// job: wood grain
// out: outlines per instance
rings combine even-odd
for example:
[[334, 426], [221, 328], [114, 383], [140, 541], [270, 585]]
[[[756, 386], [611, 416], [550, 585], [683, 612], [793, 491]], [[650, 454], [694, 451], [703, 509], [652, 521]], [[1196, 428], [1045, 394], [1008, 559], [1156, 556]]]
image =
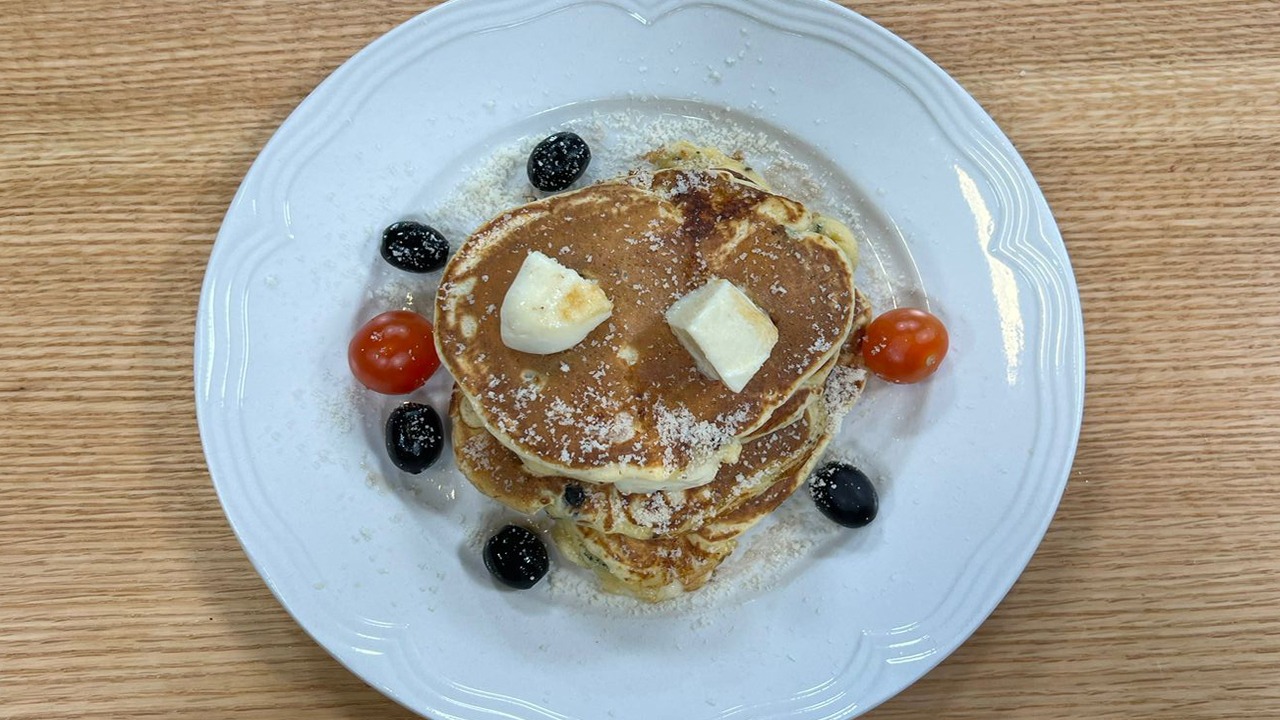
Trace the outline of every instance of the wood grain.
[[[974, 93], [1021, 150], [1048, 195], [1071, 253], [1084, 301], [1089, 362], [1086, 418], [1072, 481], [1043, 546], [1005, 602], [967, 644], [926, 678], [870, 715], [874, 718], [1175, 718], [1280, 717], [1280, 170], [1280, 3], [1273, 1], [944, 0], [848, 3], [922, 49]], [[346, 671], [295, 626], [254, 573], [222, 517], [201, 454], [190, 387], [193, 322], [205, 260], [227, 204], [258, 149], [301, 98], [353, 52], [431, 3], [236, 0], [214, 3], [7, 0], [0, 3], [0, 584], [0, 717], [16, 719], [106, 717], [411, 718]]]

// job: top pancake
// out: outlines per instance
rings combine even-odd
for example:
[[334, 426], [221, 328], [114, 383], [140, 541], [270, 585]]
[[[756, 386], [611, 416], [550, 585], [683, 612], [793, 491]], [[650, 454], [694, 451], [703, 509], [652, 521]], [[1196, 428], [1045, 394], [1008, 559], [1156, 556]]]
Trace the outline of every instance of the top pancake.
[[[532, 473], [614, 484], [628, 493], [695, 487], [713, 479], [720, 463], [737, 459], [741, 438], [752, 434], [839, 350], [849, 333], [854, 314], [853, 267], [837, 244], [817, 231], [820, 221], [800, 203], [765, 191], [735, 172], [716, 169], [666, 169], [595, 185], [517, 208], [485, 224], [458, 250], [445, 272], [435, 306], [436, 341], [442, 359], [492, 435], [519, 456]], [[664, 314], [672, 302], [717, 276], [733, 282], [770, 316], [780, 336], [769, 359], [740, 394], [702, 375], [667, 325]], [[515, 352], [501, 342], [498, 308], [528, 253], [538, 250], [599, 284], [614, 305], [613, 316], [572, 349], [546, 356]]]

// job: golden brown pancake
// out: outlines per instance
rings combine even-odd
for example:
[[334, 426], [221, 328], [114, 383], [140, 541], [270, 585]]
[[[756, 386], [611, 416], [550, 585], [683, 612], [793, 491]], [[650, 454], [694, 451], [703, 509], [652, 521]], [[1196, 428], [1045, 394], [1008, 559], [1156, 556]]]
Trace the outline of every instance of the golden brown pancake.
[[826, 427], [812, 424], [805, 416], [781, 430], [746, 444], [737, 462], [722, 465], [714, 481], [689, 490], [632, 494], [622, 493], [615, 486], [586, 484], [563, 476], [534, 476], [525, 469], [517, 457], [480, 426], [466, 398], [455, 392], [451, 406], [454, 454], [459, 467], [477, 490], [526, 515], [545, 509], [549, 515], [604, 532], [638, 538], [669, 537], [695, 531], [715, 515], [729, 511], [769, 488], [778, 473], [808, 453]]
[[[714, 479], [721, 464], [737, 459], [743, 437], [750, 436], [833, 358], [847, 338], [854, 315], [852, 265], [835, 241], [813, 231], [818, 221], [802, 204], [767, 192], [729, 171], [668, 169], [592, 186], [514, 209], [483, 226], [459, 250], [446, 269], [436, 303], [436, 338], [441, 357], [486, 429], [533, 473], [569, 477], [589, 483], [619, 484], [627, 493], [695, 487]], [[515, 352], [501, 343], [498, 308], [527, 254], [539, 250], [599, 285], [614, 303], [614, 315], [573, 349], [547, 356]], [[700, 374], [663, 317], [672, 302], [715, 277], [727, 279], [744, 291], [772, 319], [780, 336], [769, 359], [740, 394]]]
[[651, 602], [666, 600], [699, 589], [709, 580], [715, 570], [736, 547], [736, 539], [710, 543], [696, 533], [667, 538], [640, 540], [621, 535], [608, 534], [564, 520], [556, 522], [552, 529], [552, 538], [562, 553], [573, 562], [594, 572], [606, 592], [629, 595]]
[[[831, 437], [826, 431], [807, 447], [806, 451], [775, 477], [766, 491], [717, 516], [697, 531], [674, 536], [639, 539], [620, 534], [606, 533], [566, 520], [557, 521], [551, 536], [565, 557], [596, 574], [604, 591], [631, 595], [646, 601], [657, 602], [699, 589], [711, 578], [715, 570], [736, 548], [739, 537], [774, 510], [805, 482]], [[820, 400], [811, 405], [803, 423], [827, 427], [825, 403]]]

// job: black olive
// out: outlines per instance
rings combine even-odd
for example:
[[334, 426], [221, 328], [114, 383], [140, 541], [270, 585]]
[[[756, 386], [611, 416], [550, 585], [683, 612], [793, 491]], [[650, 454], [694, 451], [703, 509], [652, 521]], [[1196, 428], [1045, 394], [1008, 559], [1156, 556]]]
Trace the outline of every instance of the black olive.
[[563, 498], [566, 504], [573, 508], [578, 508], [586, 501], [586, 494], [582, 486], [575, 484], [569, 484], [565, 486], [563, 493]]
[[538, 189], [547, 192], [557, 192], [568, 188], [583, 175], [591, 160], [591, 153], [588, 145], [580, 136], [571, 132], [561, 132], [544, 139], [532, 150], [527, 165], [527, 172], [530, 182]]
[[413, 221], [403, 221], [391, 225], [384, 230], [380, 249], [381, 255], [388, 263], [397, 268], [408, 272], [423, 273], [434, 271], [444, 267], [448, 259], [449, 245], [444, 236], [432, 227]]
[[413, 474], [421, 473], [439, 459], [444, 445], [444, 432], [441, 418], [431, 406], [411, 402], [404, 404], [392, 411], [385, 425], [386, 446], [392, 462], [400, 469]]
[[549, 557], [545, 546], [536, 534], [526, 528], [514, 525], [507, 525], [487, 540], [483, 552], [484, 563], [489, 572], [500, 582], [517, 589], [528, 589], [534, 586], [549, 570]]
[[811, 496], [821, 512], [833, 521], [845, 527], [858, 528], [865, 526], [874, 520], [878, 511], [878, 496], [874, 486], [865, 474], [851, 465], [844, 463], [832, 462], [819, 469], [810, 483]]

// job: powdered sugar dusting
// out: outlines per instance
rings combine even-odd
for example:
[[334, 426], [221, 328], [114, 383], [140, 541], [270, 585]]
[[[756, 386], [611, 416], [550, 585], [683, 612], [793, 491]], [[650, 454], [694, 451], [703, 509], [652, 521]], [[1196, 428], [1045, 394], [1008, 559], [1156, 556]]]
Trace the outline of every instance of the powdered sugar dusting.
[[449, 241], [454, 250], [483, 223], [505, 211], [534, 199], [535, 191], [528, 182], [524, 169], [528, 154], [540, 138], [526, 137], [507, 144], [478, 160], [464, 172], [465, 180], [439, 202], [427, 208], [426, 214]]
[[686, 407], [671, 408], [660, 402], [655, 405], [656, 424], [664, 451], [663, 461], [667, 467], [676, 467], [675, 447], [687, 447], [692, 449], [692, 456], [696, 459], [709, 458], [733, 439], [746, 411], [740, 411], [734, 416], [717, 418], [718, 422], [698, 420]]
[[824, 390], [824, 397], [828, 410], [828, 430], [833, 434], [839, 430], [844, 418], [854, 406], [861, 395], [867, 379], [867, 371], [862, 368], [853, 368], [838, 364], [828, 377]]
[[630, 513], [633, 519], [642, 525], [652, 528], [659, 533], [670, 533], [672, 519], [675, 508], [669, 501], [666, 493], [658, 492], [650, 495], [640, 502], [633, 503], [630, 508]]

